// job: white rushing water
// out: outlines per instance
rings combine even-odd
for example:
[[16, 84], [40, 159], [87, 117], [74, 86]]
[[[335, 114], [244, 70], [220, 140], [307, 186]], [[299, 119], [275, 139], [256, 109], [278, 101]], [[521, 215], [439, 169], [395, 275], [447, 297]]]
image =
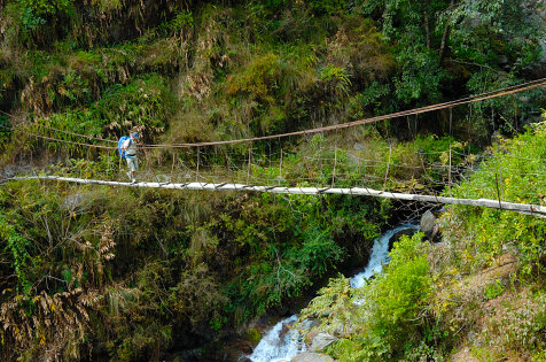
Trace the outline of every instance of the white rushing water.
[[361, 272], [350, 278], [350, 285], [354, 288], [358, 288], [362, 287], [367, 279], [371, 278], [374, 274], [382, 272], [383, 267], [388, 261], [388, 256], [390, 239], [398, 232], [411, 229], [415, 230], [419, 229], [419, 225], [406, 223], [407, 224], [402, 224], [386, 232], [382, 235], [374, 240], [374, 243], [368, 264], [364, 271]]
[[[289, 362], [292, 358], [301, 353], [305, 352], [305, 346], [302, 335], [290, 327], [297, 321], [297, 315], [294, 315], [281, 321], [274, 326], [260, 341], [252, 353], [248, 358], [254, 362]], [[388, 262], [388, 256], [390, 239], [397, 233], [401, 231], [411, 229], [415, 230], [419, 229], [419, 225], [411, 224], [402, 224], [388, 231], [374, 240], [374, 244], [367, 267], [361, 272], [350, 278], [350, 283], [351, 287], [356, 288], [362, 287], [365, 281], [375, 274], [381, 272], [383, 265]], [[283, 326], [288, 329], [287, 333], [283, 333]]]
[[[297, 320], [297, 315], [292, 315], [292, 316], [281, 321], [274, 326], [261, 340], [253, 352], [248, 358], [254, 362], [286, 362], [296, 355], [305, 351], [305, 344], [301, 339], [298, 332], [292, 329], [291, 327]], [[291, 328], [286, 333], [283, 334], [283, 326], [285, 328]]]

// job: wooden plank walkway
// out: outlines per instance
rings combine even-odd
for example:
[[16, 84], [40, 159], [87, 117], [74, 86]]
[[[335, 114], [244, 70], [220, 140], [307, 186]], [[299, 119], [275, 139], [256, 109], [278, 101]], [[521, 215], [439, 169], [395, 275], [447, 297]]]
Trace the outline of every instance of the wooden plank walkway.
[[222, 183], [218, 184], [197, 182], [182, 183], [141, 182], [135, 183], [101, 180], [75, 178], [56, 176], [29, 176], [27, 177], [18, 177], [2, 180], [2, 182], [13, 180], [50, 180], [82, 184], [143, 188], [156, 188], [182, 190], [227, 191], [265, 192], [274, 193], [313, 195], [326, 194], [340, 194], [358, 196], [364, 196], [411, 201], [427, 202], [439, 204], [456, 204], [512, 211], [540, 217], [546, 217], [546, 207], [538, 205], [514, 203], [489, 199], [471, 199], [447, 197], [431, 195], [411, 194], [375, 190], [367, 187], [338, 188], [332, 187], [294, 187], [249, 185], [233, 183]]

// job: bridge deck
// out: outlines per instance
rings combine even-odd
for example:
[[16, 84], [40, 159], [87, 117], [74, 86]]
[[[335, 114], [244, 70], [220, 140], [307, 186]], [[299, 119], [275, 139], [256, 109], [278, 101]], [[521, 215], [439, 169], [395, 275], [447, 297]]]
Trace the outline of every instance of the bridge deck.
[[233, 183], [222, 183], [218, 184], [197, 182], [181, 183], [143, 182], [134, 183], [114, 181], [75, 178], [56, 176], [30, 176], [26, 177], [17, 177], [4, 180], [4, 182], [12, 180], [50, 180], [82, 184], [143, 188], [156, 188], [182, 190], [227, 191], [237, 191], [260, 192], [313, 195], [326, 194], [340, 194], [358, 196], [367, 196], [401, 200], [427, 202], [441, 204], [458, 204], [504, 210], [508, 210], [540, 217], [546, 217], [546, 207], [538, 205], [515, 203], [489, 199], [474, 199], [458, 198], [429, 195], [402, 193], [376, 190], [365, 187], [340, 188], [334, 187], [294, 187], [249, 185]]

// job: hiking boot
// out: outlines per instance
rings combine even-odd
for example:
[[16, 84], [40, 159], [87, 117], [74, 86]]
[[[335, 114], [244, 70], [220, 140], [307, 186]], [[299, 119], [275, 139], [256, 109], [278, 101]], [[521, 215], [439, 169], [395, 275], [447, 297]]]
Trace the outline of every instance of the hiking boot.
[[136, 179], [133, 178], [131, 181], [131, 184], [133, 184], [137, 183]]

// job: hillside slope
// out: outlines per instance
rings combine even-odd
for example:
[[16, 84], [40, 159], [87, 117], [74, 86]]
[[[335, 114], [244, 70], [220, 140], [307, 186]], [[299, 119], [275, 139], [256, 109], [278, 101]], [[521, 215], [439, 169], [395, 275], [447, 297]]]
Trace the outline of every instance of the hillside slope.
[[[172, 147], [191, 143], [257, 137], [344, 123], [508, 87], [546, 76], [542, 45], [545, 29], [541, 2], [514, 1], [432, 1], [420, 3], [394, 0], [260, 1], [0, 0], [0, 177], [38, 173], [125, 181], [125, 168], [114, 149], [119, 137], [135, 131], [141, 133], [140, 178], [151, 180], [240, 182], [273, 185], [366, 186], [387, 190], [439, 193], [445, 185], [468, 177], [465, 171], [477, 166], [493, 135], [515, 136], [539, 120], [546, 102], [542, 88], [475, 104], [338, 131], [219, 146]], [[374, 238], [389, 226], [428, 207], [344, 196], [279, 196], [244, 193], [198, 193], [66, 185], [51, 182], [23, 181], [0, 184], [0, 317], [2, 321], [0, 359], [75, 361], [92, 360], [134, 361], [147, 360], [223, 360], [225, 341], [257, 339], [248, 328], [261, 317], [299, 309], [332, 275], [365, 265]], [[517, 216], [456, 209], [444, 218], [446, 238], [463, 250], [450, 263], [463, 258], [459, 274], [481, 269], [501, 255], [516, 255], [525, 282], [536, 283], [542, 273], [542, 223]], [[542, 202], [535, 178], [518, 179], [516, 173], [502, 173], [507, 200]], [[424, 336], [435, 343], [421, 346], [436, 357], [462, 341], [452, 336], [438, 337], [434, 329]], [[463, 194], [496, 198], [492, 172], [478, 185], [461, 187]], [[389, 358], [419, 360], [420, 356], [396, 348]], [[493, 285], [490, 291], [516, 304], [507, 287]], [[423, 290], [438, 287], [442, 279], [433, 273]], [[516, 251], [502, 249], [505, 243], [523, 238]], [[394, 336], [402, 331], [387, 324], [382, 333]], [[456, 244], [458, 228], [464, 228], [464, 244]], [[521, 346], [523, 358], [539, 355]], [[403, 325], [422, 338], [424, 329]], [[439, 315], [449, 316], [456, 308], [438, 309]], [[416, 260], [418, 272], [425, 270], [422, 255]], [[541, 159], [542, 153], [526, 154], [528, 160]], [[470, 264], [464, 250], [481, 262]], [[412, 310], [411, 318], [421, 318], [420, 309]], [[497, 328], [484, 318], [483, 328]], [[540, 297], [525, 297], [541, 306]], [[540, 153], [540, 142], [528, 149]]]

